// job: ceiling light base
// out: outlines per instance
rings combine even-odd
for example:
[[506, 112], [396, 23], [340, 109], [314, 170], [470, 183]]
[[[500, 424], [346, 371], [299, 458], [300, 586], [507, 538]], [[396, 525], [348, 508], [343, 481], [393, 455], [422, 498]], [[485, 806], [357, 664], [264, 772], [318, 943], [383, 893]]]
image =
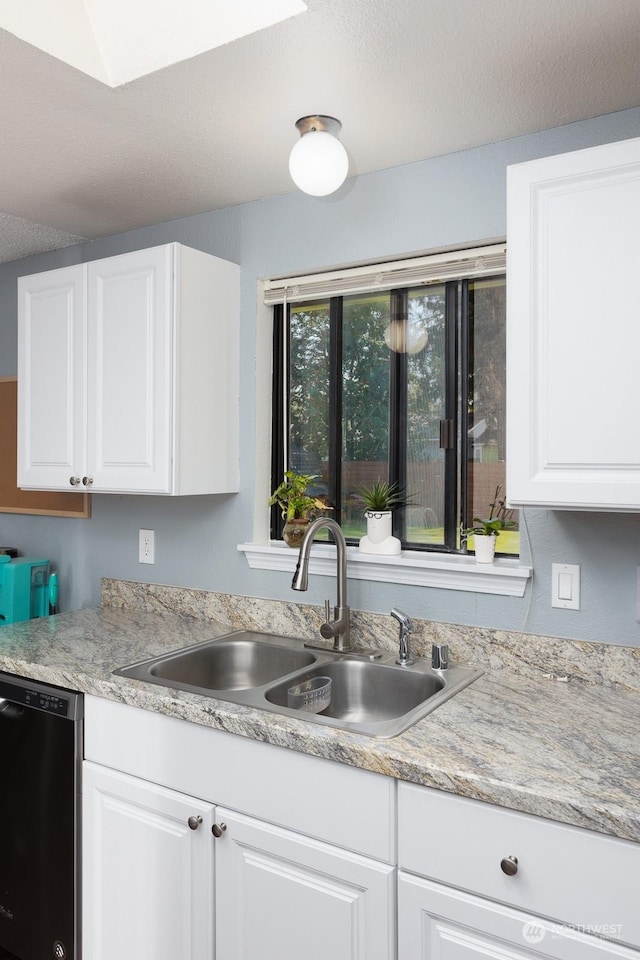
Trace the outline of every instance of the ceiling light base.
[[312, 131], [327, 132], [337, 138], [342, 126], [341, 122], [336, 118], [324, 115], [310, 115], [298, 119], [295, 124], [300, 136]]

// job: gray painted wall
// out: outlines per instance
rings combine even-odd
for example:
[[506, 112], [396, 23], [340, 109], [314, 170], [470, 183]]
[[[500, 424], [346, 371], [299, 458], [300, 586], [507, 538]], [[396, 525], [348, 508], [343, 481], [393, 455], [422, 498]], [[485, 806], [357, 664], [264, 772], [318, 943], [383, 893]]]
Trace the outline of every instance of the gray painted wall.
[[[392, 256], [409, 255], [435, 248], [502, 237], [505, 233], [505, 167], [511, 163], [640, 135], [640, 108], [525, 137], [351, 179], [336, 196], [319, 200], [296, 193], [159, 225], [0, 266], [0, 376], [16, 373], [16, 278], [21, 275], [176, 240], [242, 264], [241, 333], [241, 490], [239, 495], [180, 499], [94, 495], [92, 520], [0, 515], [0, 543], [17, 545], [24, 554], [50, 556], [60, 573], [62, 610], [98, 604], [101, 577], [114, 577], [281, 599], [304, 599], [316, 604], [335, 591], [332, 582], [316, 576], [304, 598], [290, 592], [290, 574], [251, 570], [235, 545], [252, 539], [256, 391], [255, 383], [256, 278]], [[395, 605], [420, 618], [574, 638], [640, 645], [640, 625], [636, 621], [636, 567], [640, 561], [640, 515], [610, 515], [526, 510], [526, 521], [535, 576], [523, 599], [356, 581], [350, 581], [350, 604], [355, 608], [385, 612]], [[551, 562], [580, 563], [582, 568], [582, 610], [552, 610], [550, 604]], [[156, 530], [156, 565], [148, 567], [137, 562], [138, 528]]]

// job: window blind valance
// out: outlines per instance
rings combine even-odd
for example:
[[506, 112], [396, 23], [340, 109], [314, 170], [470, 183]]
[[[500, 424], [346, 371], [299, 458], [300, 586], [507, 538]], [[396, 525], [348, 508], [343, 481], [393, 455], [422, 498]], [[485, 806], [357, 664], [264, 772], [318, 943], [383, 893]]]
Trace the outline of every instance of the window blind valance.
[[504, 273], [506, 269], [506, 244], [502, 243], [415, 258], [308, 275], [272, 279], [264, 281], [264, 303], [270, 305], [293, 301], [297, 302], [397, 288], [413, 287], [463, 278], [474, 278]]

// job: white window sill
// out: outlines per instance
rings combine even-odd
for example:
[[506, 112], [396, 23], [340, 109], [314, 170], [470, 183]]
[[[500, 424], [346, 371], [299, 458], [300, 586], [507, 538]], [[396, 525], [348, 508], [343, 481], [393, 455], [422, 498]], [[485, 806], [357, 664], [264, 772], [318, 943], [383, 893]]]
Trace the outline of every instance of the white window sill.
[[[532, 567], [521, 565], [519, 559], [499, 558], [492, 564], [478, 564], [473, 557], [404, 551], [401, 555], [384, 557], [362, 553], [355, 547], [348, 547], [348, 577], [352, 579], [367, 580], [507, 596], [523, 597], [528, 579], [532, 577]], [[294, 572], [299, 552], [275, 540], [265, 544], [245, 543], [236, 548], [245, 555], [251, 569], [257, 569]], [[312, 574], [336, 577], [335, 546], [331, 544], [314, 543], [309, 568]]]

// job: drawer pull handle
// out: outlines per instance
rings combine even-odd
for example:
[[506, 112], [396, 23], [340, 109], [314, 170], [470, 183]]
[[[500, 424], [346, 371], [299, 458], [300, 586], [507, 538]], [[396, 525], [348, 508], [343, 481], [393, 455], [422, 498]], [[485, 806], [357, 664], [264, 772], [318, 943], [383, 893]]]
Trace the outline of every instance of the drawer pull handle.
[[212, 827], [212, 832], [215, 838], [219, 838], [222, 837], [228, 826], [223, 822], [219, 823], [214, 823]]
[[502, 859], [500, 865], [502, 872], [508, 876], [515, 876], [518, 871], [518, 861], [517, 857], [513, 855]]
[[188, 818], [187, 823], [190, 829], [196, 831], [203, 821], [203, 819], [201, 815], [194, 816], [193, 815]]

